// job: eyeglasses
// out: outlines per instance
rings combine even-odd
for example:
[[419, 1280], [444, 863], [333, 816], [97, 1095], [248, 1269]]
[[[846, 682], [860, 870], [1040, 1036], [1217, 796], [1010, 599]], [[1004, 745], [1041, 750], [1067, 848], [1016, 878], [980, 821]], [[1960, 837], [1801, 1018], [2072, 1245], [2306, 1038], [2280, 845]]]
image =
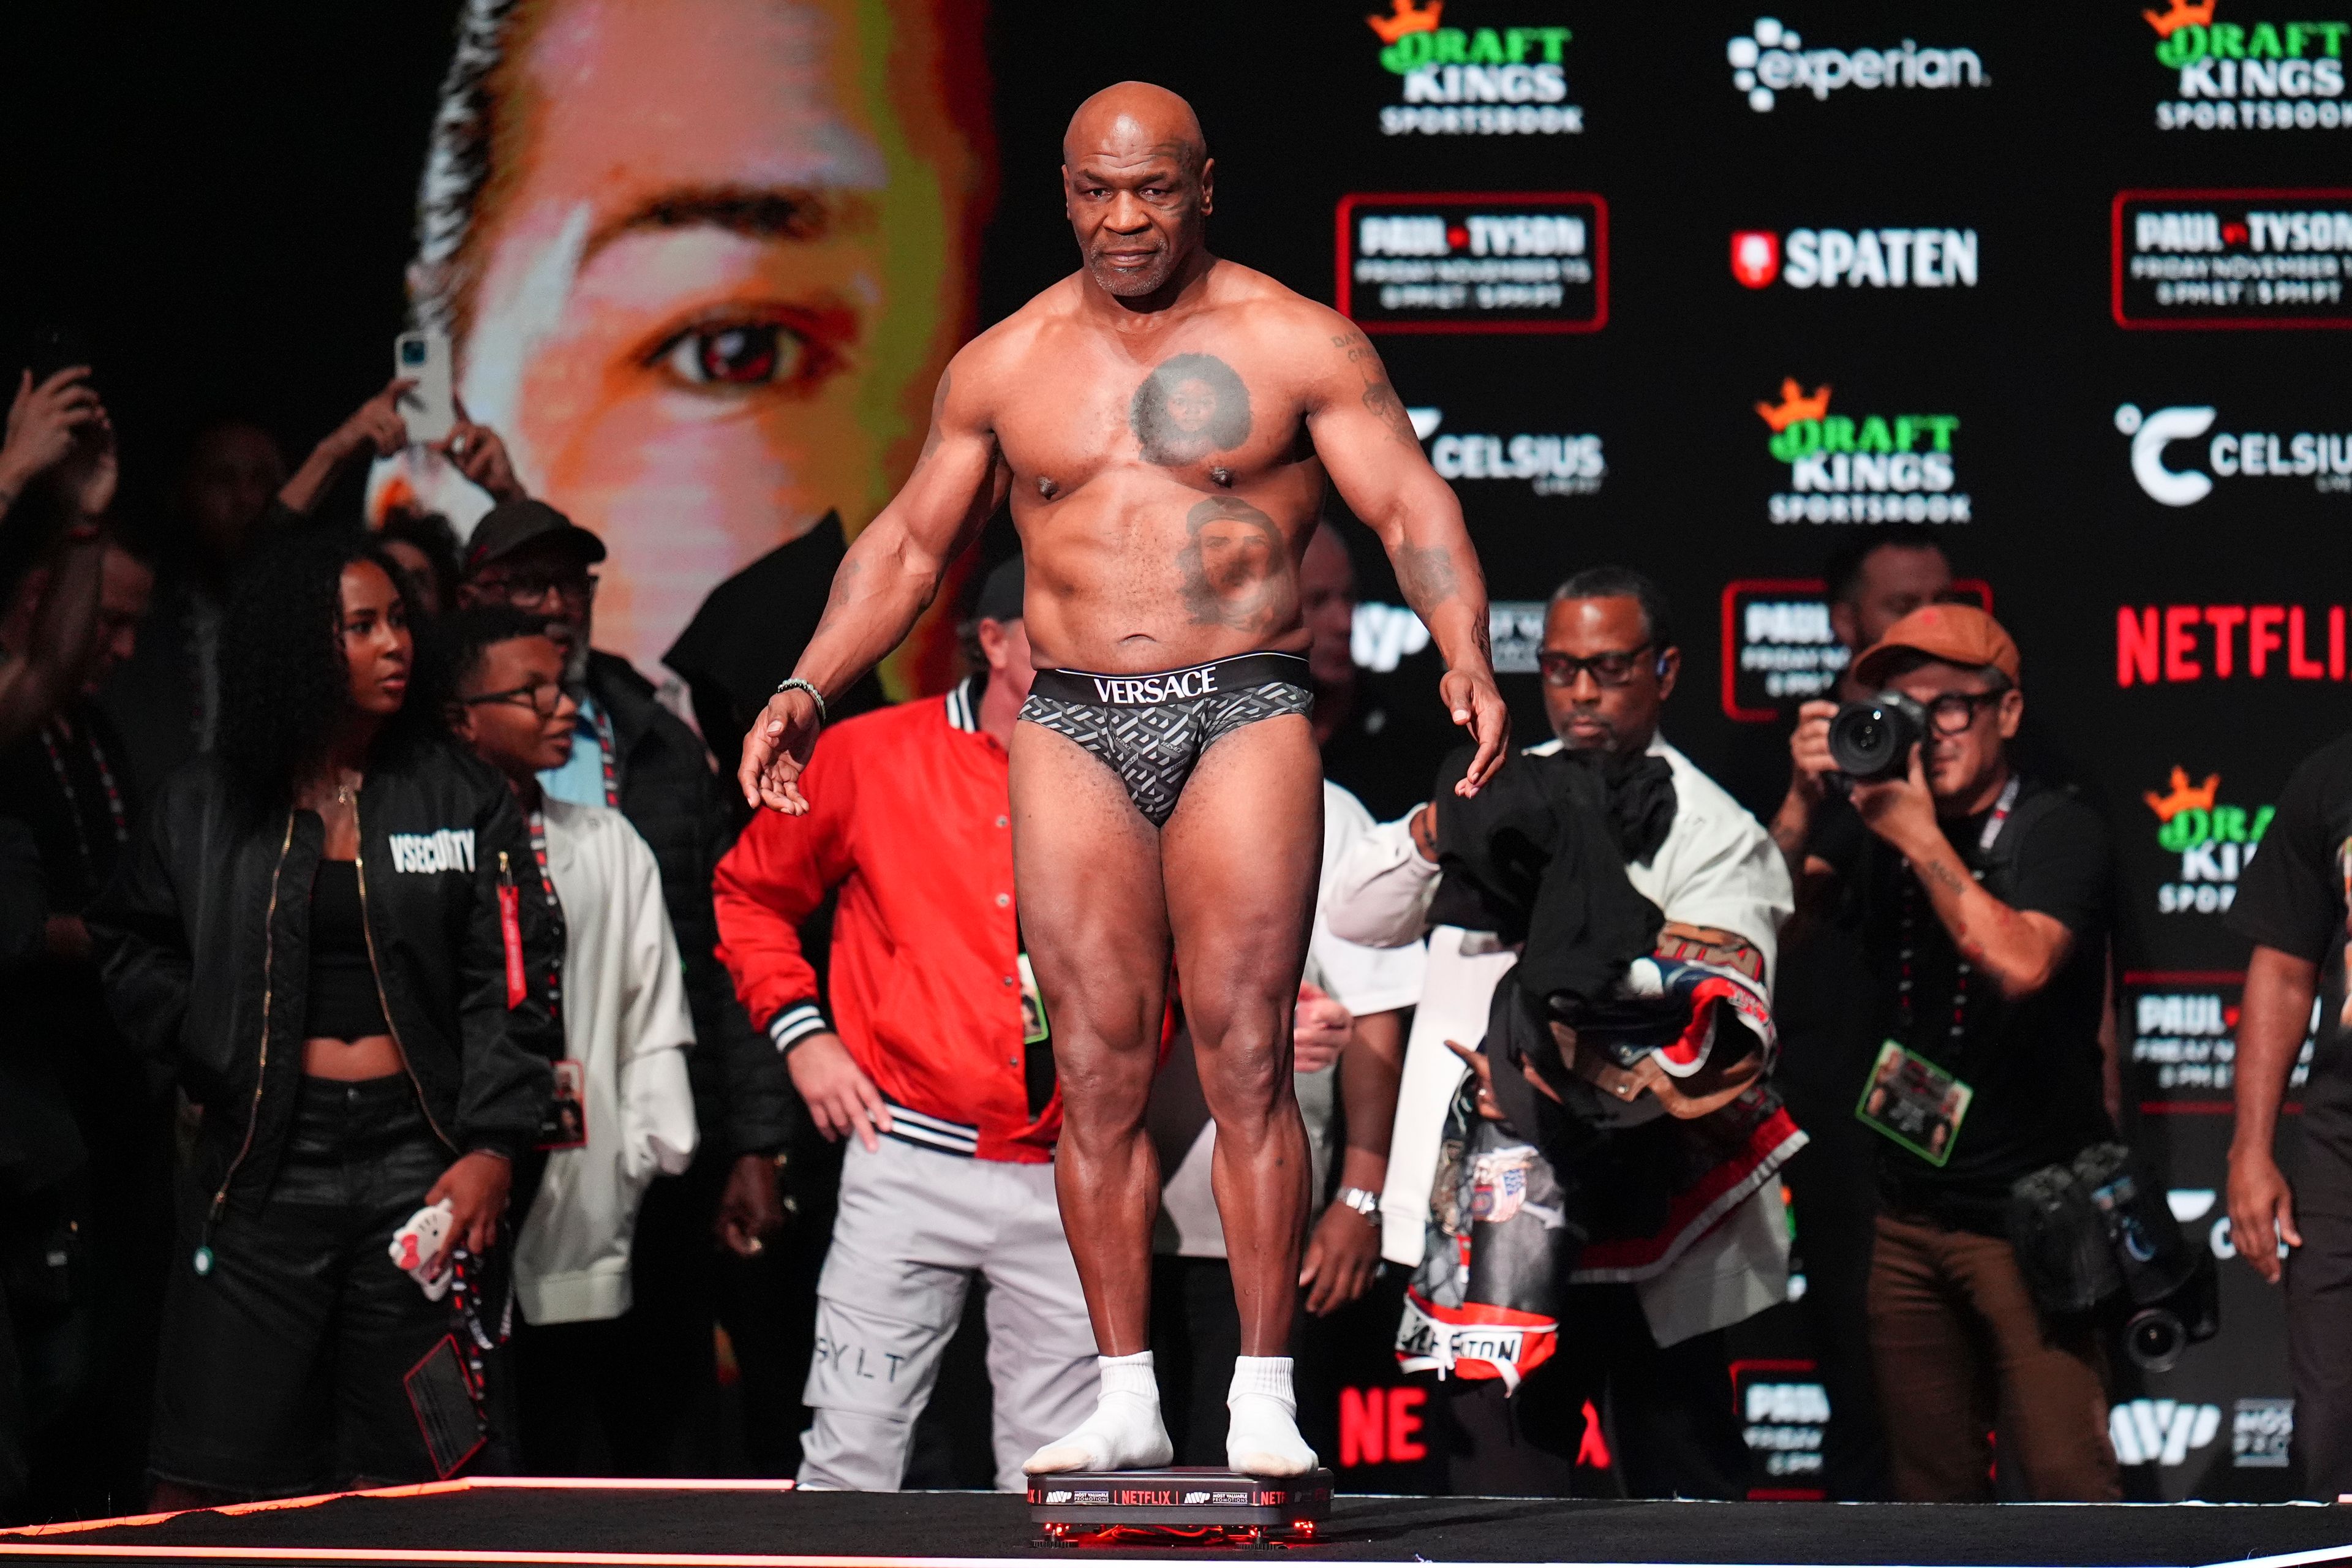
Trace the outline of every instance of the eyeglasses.
[[492, 703], [509, 703], [529, 708], [541, 718], [552, 717], [560, 709], [565, 690], [562, 684], [551, 682], [535, 682], [502, 691], [484, 694], [461, 700], [461, 706], [473, 706]]
[[1971, 728], [1980, 709], [1997, 704], [2006, 689], [1979, 693], [1946, 693], [1923, 705], [1928, 713], [1933, 731], [1940, 735], [1958, 736]]
[[482, 573], [475, 581], [480, 592], [504, 598], [519, 607], [533, 607], [552, 596], [583, 604], [593, 598], [599, 580], [594, 574], [575, 569], [519, 569]]
[[1538, 653], [1538, 661], [1542, 679], [1547, 685], [1562, 688], [1574, 687], [1581, 674], [1590, 671], [1597, 684], [1610, 688], [1622, 687], [1630, 683], [1642, 658], [1655, 646], [1646, 642], [1632, 649], [1581, 658], [1549, 649]]

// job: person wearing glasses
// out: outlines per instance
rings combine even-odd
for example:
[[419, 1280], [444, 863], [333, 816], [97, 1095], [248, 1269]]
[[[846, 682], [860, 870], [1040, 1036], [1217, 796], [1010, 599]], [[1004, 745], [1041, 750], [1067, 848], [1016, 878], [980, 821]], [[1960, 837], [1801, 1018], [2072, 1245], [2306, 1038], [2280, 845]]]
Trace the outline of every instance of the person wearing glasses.
[[[2024, 713], [2019, 649], [1997, 620], [1971, 605], [1932, 603], [1897, 620], [1854, 664], [1864, 690], [1901, 692], [1927, 710], [1928, 733], [1896, 777], [1849, 782], [1839, 775], [1827, 743], [1834, 703], [1806, 703], [1790, 743], [1798, 781], [1781, 816], [1804, 831], [1801, 897], [1809, 920], [1859, 942], [1874, 1064], [1855, 1071], [1850, 1094], [1875, 1146], [1879, 1205], [1867, 1295], [1868, 1336], [1885, 1408], [1892, 1491], [1904, 1501], [1991, 1500], [1992, 1443], [2031, 1500], [2112, 1501], [2121, 1495], [2106, 1424], [2105, 1357], [2091, 1326], [2046, 1321], [2033, 1306], [2003, 1221], [2013, 1182], [2114, 1135], [2105, 1099], [2102, 1042], [2113, 861], [2103, 819], [2067, 792], [2015, 768], [2010, 748]], [[1864, 1085], [1908, 1080], [1921, 1113], [1906, 1118]], [[1853, 810], [1823, 809], [1841, 792]]]
[[[570, 757], [540, 775], [547, 797], [574, 805], [617, 809], [652, 849], [681, 958], [698, 1048], [688, 1057], [702, 1142], [692, 1167], [681, 1176], [654, 1182], [638, 1217], [635, 1248], [635, 1305], [629, 1315], [633, 1363], [653, 1369], [643, 1387], [701, 1388], [715, 1397], [717, 1371], [711, 1330], [720, 1293], [740, 1271], [719, 1273], [711, 1234], [741, 1259], [758, 1258], [782, 1224], [777, 1157], [796, 1142], [804, 1119], [778, 1050], [750, 1023], [718, 958], [711, 877], [737, 826], [700, 738], [656, 699], [655, 687], [625, 658], [591, 647], [603, 541], [544, 501], [518, 493], [489, 510], [470, 535], [457, 599], [460, 606], [505, 605], [536, 618], [563, 655], [563, 678], [577, 704]], [[614, 1458], [630, 1474], [705, 1474], [719, 1457], [689, 1417], [693, 1398], [649, 1397], [629, 1428], [631, 1447]]]
[[[1587, 1399], [1612, 1415], [1621, 1475], [1630, 1496], [1745, 1498], [1748, 1459], [1734, 1410], [1723, 1330], [1786, 1298], [1788, 1238], [1777, 1183], [1769, 1181], [1684, 1248], [1629, 1279], [1573, 1277], [1558, 1353], [1506, 1397], [1500, 1383], [1447, 1379], [1443, 1391], [1465, 1441], [1452, 1461], [1456, 1488], [1496, 1493], [1566, 1493], [1572, 1486]], [[1682, 668], [1668, 605], [1653, 582], [1626, 567], [1597, 566], [1573, 574], [1551, 595], [1538, 661], [1552, 737], [1529, 753], [1586, 749], [1662, 757], [1670, 767], [1676, 808], [1664, 841], [1648, 863], [1627, 866], [1632, 887], [1664, 912], [1660, 951], [1735, 967], [1769, 985], [1779, 929], [1792, 907], [1789, 877], [1778, 851], [1755, 817], [1660, 736], [1660, 717]], [[1465, 1069], [1446, 1042], [1474, 1045], [1486, 1035], [1493, 990], [1519, 955], [1493, 933], [1441, 923], [1429, 929], [1427, 979], [1412, 1029], [1381, 1204], [1384, 1257], [1412, 1268], [1421, 1263], [1445, 1114]], [[1422, 936], [1441, 877], [1435, 809], [1427, 804], [1361, 837], [1339, 866], [1327, 898], [1333, 931], [1358, 942], [1392, 946]]]
[[698, 1137], [687, 1064], [695, 1037], [654, 854], [620, 812], [547, 796], [541, 773], [562, 767], [573, 746], [578, 702], [563, 682], [563, 654], [538, 617], [502, 605], [460, 611], [440, 628], [450, 666], [449, 724], [456, 738], [506, 777], [529, 824], [535, 864], [520, 882], [562, 916], [567, 940], [562, 966], [552, 981], [565, 1044], [550, 1114], [534, 1143], [545, 1169], [517, 1205], [525, 1207], [513, 1263], [522, 1325], [514, 1340], [521, 1457], [528, 1474], [591, 1474], [592, 1454], [625, 1450], [632, 1400], [622, 1393], [644, 1370], [627, 1354], [633, 1234], [642, 1196], [656, 1174], [686, 1171]]

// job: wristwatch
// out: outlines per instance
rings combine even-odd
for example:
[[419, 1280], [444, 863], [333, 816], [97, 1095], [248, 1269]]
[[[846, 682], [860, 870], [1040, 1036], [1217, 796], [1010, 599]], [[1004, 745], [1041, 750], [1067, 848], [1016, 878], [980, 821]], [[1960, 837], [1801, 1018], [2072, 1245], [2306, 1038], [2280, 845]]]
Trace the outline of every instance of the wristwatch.
[[1377, 1225], [1381, 1224], [1379, 1194], [1364, 1188], [1349, 1186], [1341, 1189], [1337, 1197], [1338, 1203], [1358, 1213], [1369, 1222]]

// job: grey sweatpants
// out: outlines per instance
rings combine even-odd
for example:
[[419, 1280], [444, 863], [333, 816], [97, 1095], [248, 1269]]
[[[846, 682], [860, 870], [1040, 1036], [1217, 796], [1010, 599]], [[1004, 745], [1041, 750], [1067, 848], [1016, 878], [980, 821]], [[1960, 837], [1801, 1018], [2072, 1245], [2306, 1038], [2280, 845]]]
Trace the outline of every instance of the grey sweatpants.
[[1077, 1274], [1062, 1226], [1050, 1164], [996, 1162], [939, 1152], [885, 1137], [875, 1153], [852, 1139], [845, 1160], [836, 1223], [819, 1285], [816, 1337], [803, 1400], [814, 1411], [797, 1480], [803, 1487], [891, 1492], [901, 1485], [916, 1419], [929, 1397], [974, 1275], [987, 1279], [988, 1370], [994, 1393], [994, 1450], [999, 1488], [1023, 1489], [1023, 1464], [1035, 1449], [1077, 1427], [1094, 1409], [1097, 1388], [1097, 1352]]

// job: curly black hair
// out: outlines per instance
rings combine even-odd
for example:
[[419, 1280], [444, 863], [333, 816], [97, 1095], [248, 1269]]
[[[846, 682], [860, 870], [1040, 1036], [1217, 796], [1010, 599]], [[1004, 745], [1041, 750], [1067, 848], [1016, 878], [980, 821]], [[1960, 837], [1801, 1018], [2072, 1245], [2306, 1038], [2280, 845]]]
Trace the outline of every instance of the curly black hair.
[[[372, 536], [355, 530], [317, 527], [270, 543], [241, 571], [223, 626], [219, 660], [220, 702], [216, 743], [219, 757], [256, 810], [281, 808], [290, 800], [299, 779], [322, 760], [349, 707], [349, 675], [341, 645], [341, 575], [347, 566], [364, 560], [383, 568], [405, 602], [415, 602], [415, 589], [408, 575]], [[373, 756], [380, 761], [403, 752], [438, 732], [438, 701], [413, 678], [407, 700], [376, 738]]]

